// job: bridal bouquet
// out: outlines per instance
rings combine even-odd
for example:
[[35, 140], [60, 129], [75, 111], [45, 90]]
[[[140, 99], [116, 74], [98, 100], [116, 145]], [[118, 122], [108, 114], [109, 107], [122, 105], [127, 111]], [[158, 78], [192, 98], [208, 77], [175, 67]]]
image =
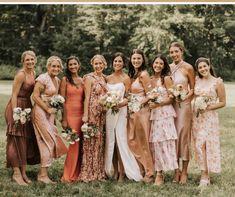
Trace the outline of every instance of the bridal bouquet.
[[64, 97], [58, 94], [53, 96], [52, 96], [49, 101], [49, 105], [53, 108], [55, 108], [57, 110], [63, 109], [63, 104], [65, 101]]
[[30, 120], [30, 115], [31, 109], [29, 108], [25, 108], [23, 111], [23, 109], [19, 107], [15, 107], [17, 108], [14, 108], [13, 113], [13, 119], [15, 123], [16, 124], [17, 124], [21, 123], [22, 125], [26, 123], [26, 122]]
[[130, 95], [128, 98], [128, 113], [131, 114], [137, 112], [141, 109], [141, 104], [138, 99], [135, 95]]
[[106, 94], [100, 97], [99, 102], [101, 105], [108, 109], [111, 109], [111, 113], [115, 115], [117, 112], [118, 114], [119, 108], [118, 110], [117, 106], [119, 103], [121, 99], [120, 93], [117, 91], [108, 91]]
[[[184, 101], [185, 100], [187, 95], [187, 91], [184, 89], [182, 84], [178, 84], [172, 88], [169, 89], [169, 91], [173, 97], [180, 101]], [[180, 108], [180, 104], [179, 102], [179, 106]]]
[[84, 123], [81, 128], [81, 130], [83, 133], [84, 140], [85, 139], [89, 139], [95, 136], [95, 135], [98, 131], [97, 127], [93, 124], [89, 123]]
[[162, 102], [163, 87], [159, 86], [161, 87], [156, 87], [151, 90], [152, 91], [147, 92], [147, 97], [153, 102], [158, 103]]
[[70, 144], [76, 144], [74, 143], [80, 141], [80, 138], [76, 130], [73, 129], [69, 127], [65, 128], [62, 132], [62, 137]]
[[195, 102], [194, 104], [196, 111], [196, 117], [198, 117], [200, 113], [202, 113], [205, 109], [206, 111], [206, 109], [208, 105], [209, 100], [210, 100], [208, 97], [204, 96], [199, 96], [195, 98]]

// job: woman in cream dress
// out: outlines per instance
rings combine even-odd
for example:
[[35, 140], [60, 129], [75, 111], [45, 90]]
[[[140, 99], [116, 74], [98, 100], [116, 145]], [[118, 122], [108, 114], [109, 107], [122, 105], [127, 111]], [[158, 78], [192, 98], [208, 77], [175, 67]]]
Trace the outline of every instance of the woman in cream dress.
[[130, 86], [130, 79], [127, 74], [124, 73], [122, 69], [124, 65], [125, 61], [123, 53], [115, 53], [112, 59], [112, 63], [114, 71], [113, 73], [107, 77], [107, 87], [109, 91], [117, 91], [121, 96], [122, 100], [117, 107], [118, 107], [119, 111], [114, 116], [111, 112], [111, 110], [108, 111], [106, 115], [106, 135], [105, 158], [105, 172], [109, 177], [114, 175], [118, 180], [119, 182], [123, 181], [125, 173], [127, 177], [136, 181], [140, 181], [142, 178], [139, 167], [136, 160], [134, 156], [129, 149], [127, 141], [127, 128], [126, 130], [127, 124], [127, 100], [128, 99], [124, 98], [125, 92], [127, 92]]

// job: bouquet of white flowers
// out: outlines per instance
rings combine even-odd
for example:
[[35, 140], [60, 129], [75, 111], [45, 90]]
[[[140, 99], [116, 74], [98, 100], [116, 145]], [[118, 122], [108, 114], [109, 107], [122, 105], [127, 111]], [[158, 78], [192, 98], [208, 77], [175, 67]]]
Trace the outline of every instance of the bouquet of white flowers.
[[163, 98], [162, 97], [163, 91], [163, 87], [159, 86], [161, 87], [156, 87], [151, 90], [152, 91], [147, 92], [147, 97], [152, 101], [156, 103], [161, 103]]
[[53, 108], [55, 108], [57, 110], [63, 109], [63, 104], [65, 101], [64, 97], [58, 94], [53, 96], [52, 96], [49, 101], [49, 105]]
[[23, 109], [19, 107], [15, 107], [17, 108], [14, 108], [13, 113], [13, 119], [15, 123], [16, 124], [20, 124], [18, 123], [24, 124], [28, 121], [30, 120], [30, 115], [31, 109], [29, 108], [25, 108], [23, 111]]
[[141, 109], [141, 104], [137, 97], [134, 95], [130, 95], [128, 98], [128, 113], [131, 114], [137, 112]]
[[93, 124], [89, 123], [84, 123], [81, 128], [81, 130], [83, 133], [84, 140], [85, 139], [90, 139], [90, 138], [95, 136], [95, 135], [98, 131], [97, 127]]
[[69, 127], [68, 127], [64, 130], [62, 130], [62, 137], [70, 144], [76, 144], [74, 143], [80, 141], [80, 138], [76, 130], [73, 129]]
[[111, 113], [115, 115], [117, 112], [118, 114], [119, 108], [118, 110], [117, 106], [119, 103], [121, 99], [120, 93], [117, 91], [108, 91], [106, 94], [100, 97], [99, 102], [101, 105], [108, 109], [111, 109]]
[[[178, 84], [172, 88], [169, 89], [169, 91], [173, 97], [180, 101], [184, 101], [185, 100], [187, 95], [187, 91], [184, 89], [182, 84]], [[180, 102], [179, 105], [180, 107]]]
[[205, 96], [199, 96], [195, 98], [194, 107], [195, 105], [196, 113], [196, 117], [198, 117], [201, 112], [202, 114], [202, 111], [206, 110], [207, 106], [208, 106], [209, 98]]

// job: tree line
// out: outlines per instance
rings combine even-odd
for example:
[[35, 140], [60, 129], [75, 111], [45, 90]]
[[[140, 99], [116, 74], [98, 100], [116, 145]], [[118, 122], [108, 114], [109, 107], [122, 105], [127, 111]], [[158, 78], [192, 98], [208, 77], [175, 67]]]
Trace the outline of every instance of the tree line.
[[[209, 58], [215, 68], [217, 75], [222, 77], [225, 80], [235, 80], [235, 63], [235, 5], [140, 5], [128, 4], [110, 5], [106, 4], [100, 5], [37, 5], [33, 5], [0, 5], [0, 65], [10, 67], [20, 67], [20, 58], [22, 51], [30, 49], [35, 51], [38, 57], [38, 69], [45, 69], [45, 63], [47, 58], [51, 55], [58, 55], [64, 60], [71, 55], [75, 55], [79, 57], [82, 63], [82, 74], [90, 72], [92, 70], [89, 62], [91, 57], [97, 53], [103, 54], [109, 62], [113, 53], [119, 51], [129, 56], [131, 49], [136, 48], [142, 48], [150, 61], [156, 54], [161, 53], [168, 55], [168, 50], [169, 44], [173, 41], [178, 41], [183, 42], [185, 49], [185, 60], [193, 65], [196, 59], [201, 56]], [[111, 72], [111, 68], [106, 70], [107, 74]]]

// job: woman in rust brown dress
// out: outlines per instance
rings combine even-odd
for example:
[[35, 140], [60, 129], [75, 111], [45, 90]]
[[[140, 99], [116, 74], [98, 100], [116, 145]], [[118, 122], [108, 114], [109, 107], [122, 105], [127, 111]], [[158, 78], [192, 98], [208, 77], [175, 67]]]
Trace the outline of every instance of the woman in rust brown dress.
[[85, 100], [84, 105], [84, 109], [83, 122], [87, 122], [92, 124], [96, 126], [97, 132], [94, 137], [87, 139], [84, 138], [82, 152], [82, 160], [81, 169], [79, 177], [79, 180], [86, 182], [97, 180], [101, 180], [105, 179], [104, 155], [105, 135], [104, 125], [105, 123], [105, 114], [103, 108], [99, 103], [99, 97], [105, 94], [107, 91], [105, 78], [103, 74], [103, 70], [107, 65], [105, 58], [101, 55], [95, 55], [91, 60], [91, 64], [93, 67], [94, 72], [88, 74], [84, 76]]
[[25, 51], [22, 55], [21, 60], [23, 64], [23, 68], [19, 70], [15, 77], [13, 82], [12, 95], [7, 105], [5, 112], [5, 117], [7, 125], [7, 142], [6, 151], [7, 167], [13, 167], [13, 175], [12, 179], [20, 185], [26, 186], [31, 183], [30, 179], [26, 176], [26, 164], [35, 164], [39, 163], [39, 153], [35, 136], [33, 127], [31, 121], [28, 121], [24, 124], [15, 124], [13, 118], [13, 108], [19, 107], [23, 109], [28, 108], [32, 108], [30, 97], [33, 91], [35, 80], [35, 73], [34, 68], [37, 61], [35, 53], [32, 51]]
[[48, 169], [52, 164], [53, 160], [59, 157], [67, 152], [67, 148], [58, 134], [58, 130], [55, 125], [55, 117], [56, 109], [49, 106], [49, 101], [53, 95], [58, 94], [60, 84], [60, 80], [57, 76], [62, 68], [62, 62], [60, 58], [56, 56], [51, 56], [47, 61], [47, 72], [42, 74], [38, 76], [33, 93], [33, 99], [35, 102], [32, 112], [32, 120], [35, 131], [37, 141], [40, 152], [40, 159], [41, 167], [37, 179], [41, 182], [47, 184], [54, 182], [48, 177]]
[[146, 69], [146, 65], [145, 58], [143, 52], [139, 49], [134, 49], [130, 57], [129, 70], [128, 74], [132, 81], [130, 89], [130, 94], [134, 97], [140, 102], [143, 107], [137, 112], [131, 114], [128, 120], [128, 142], [130, 149], [134, 155], [139, 165], [141, 170], [144, 177], [143, 181], [148, 183], [153, 181], [154, 169], [152, 157], [150, 150], [149, 142], [150, 126], [150, 111], [147, 105], [148, 100], [146, 94], [151, 88], [150, 78], [148, 73]]

